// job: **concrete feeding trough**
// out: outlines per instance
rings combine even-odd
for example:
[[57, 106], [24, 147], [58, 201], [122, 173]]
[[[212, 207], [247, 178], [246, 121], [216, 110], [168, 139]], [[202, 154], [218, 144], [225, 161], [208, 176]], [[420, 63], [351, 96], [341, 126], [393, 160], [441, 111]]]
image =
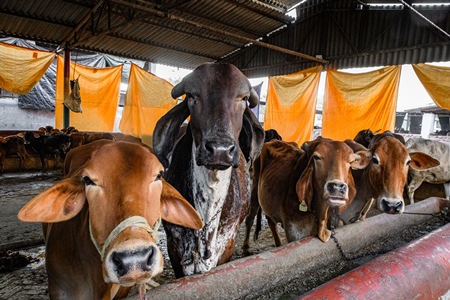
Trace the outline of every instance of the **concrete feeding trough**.
[[[244, 258], [238, 259], [217, 267], [207, 273], [185, 277], [162, 285], [147, 292], [148, 298], [155, 299], [234, 299], [254, 297], [276, 287], [281, 286], [301, 275], [341, 259], [341, 254], [333, 241], [324, 243], [315, 237], [309, 237], [299, 241], [287, 244], [281, 247]], [[381, 239], [386, 236], [431, 219], [431, 214], [439, 213], [450, 206], [450, 202], [440, 198], [433, 197], [406, 207], [405, 212], [418, 214], [408, 214], [396, 215], [380, 214], [369, 218], [364, 221], [337, 228], [336, 235], [338, 237], [344, 253], [351, 255]], [[450, 263], [450, 243], [448, 235], [444, 225], [445, 232], [434, 239], [445, 246], [447, 251], [440, 251], [445, 257], [435, 258], [440, 261], [447, 259], [443, 272], [436, 272], [436, 276], [448, 276], [443, 279], [443, 289], [450, 290]], [[414, 284], [417, 291], [421, 290], [421, 283], [415, 281], [411, 278], [410, 284], [404, 284], [406, 289]], [[429, 245], [430, 249], [424, 250], [423, 255], [436, 255], [432, 248], [436, 247], [434, 242]], [[386, 288], [386, 293], [392, 293], [392, 286], [383, 287], [382, 281], [377, 289]], [[395, 284], [395, 297], [400, 296], [399, 285]], [[429, 284], [423, 283], [423, 294], [427, 294]], [[422, 265], [412, 265], [411, 272], [418, 268], [422, 269]], [[421, 260], [427, 261], [428, 257], [422, 257]], [[426, 242], [432, 239], [424, 237]], [[433, 261], [430, 266], [437, 265]], [[428, 247], [425, 241], [423, 247]], [[409, 277], [409, 272], [404, 274]], [[133, 296], [126, 299], [134, 299]]]

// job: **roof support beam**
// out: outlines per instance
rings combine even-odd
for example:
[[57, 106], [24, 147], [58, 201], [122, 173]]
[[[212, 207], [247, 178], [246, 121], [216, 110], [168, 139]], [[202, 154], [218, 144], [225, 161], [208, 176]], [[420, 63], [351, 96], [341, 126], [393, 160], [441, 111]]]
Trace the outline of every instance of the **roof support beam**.
[[127, 6], [141, 10], [150, 13], [155, 14], [161, 17], [170, 19], [193, 26], [211, 31], [220, 34], [237, 39], [263, 47], [291, 55], [301, 57], [310, 60], [318, 62], [322, 64], [328, 64], [328, 61], [321, 59], [305, 54], [281, 47], [273, 45], [239, 35], [216, 28], [209, 26], [177, 16], [173, 14], [163, 12], [153, 9], [130, 3], [125, 1], [119, 0], [111, 0], [111, 2], [121, 5]]
[[59, 48], [64, 48], [69, 41], [73, 38], [77, 31], [78, 32], [84, 24], [88, 22], [91, 17], [91, 16], [100, 6], [104, 1], [103, 0], [99, 0], [95, 6], [89, 11], [77, 25], [66, 37], [63, 41], [59, 46]]
[[405, 6], [407, 7], [423, 19], [437, 29], [442, 33], [448, 37], [446, 38], [450, 38], [450, 34], [448, 33], [444, 30], [438, 26], [430, 20], [426, 18], [426, 17], [416, 10], [409, 4], [403, 0], [397, 0]]

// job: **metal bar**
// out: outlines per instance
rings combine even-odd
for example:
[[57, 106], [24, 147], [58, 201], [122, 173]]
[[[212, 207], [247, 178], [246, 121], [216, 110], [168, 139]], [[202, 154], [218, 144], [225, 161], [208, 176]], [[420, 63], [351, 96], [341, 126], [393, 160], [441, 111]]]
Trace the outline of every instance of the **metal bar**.
[[[65, 47], [64, 54], [64, 99], [66, 99], [70, 93], [70, 60], [71, 62], [70, 53], [70, 49], [66, 48]], [[63, 127], [67, 129], [70, 125], [70, 112], [68, 108], [64, 105], [63, 106]]]
[[305, 54], [263, 42], [236, 34], [229, 32], [193, 21], [177, 16], [173, 14], [163, 12], [153, 9], [134, 4], [132, 4], [122, 0], [111, 0], [111, 2], [121, 5], [127, 6], [147, 12], [153, 14], [155, 14], [163, 18], [166, 18], [190, 25], [195, 27], [204, 29], [230, 37], [241, 40], [263, 47], [273, 50], [314, 61], [324, 64], [328, 64], [328, 61], [321, 59]]
[[63, 48], [65, 45], [75, 34], [91, 17], [91, 13], [94, 13], [100, 6], [100, 5], [105, 1], [101, 0], [97, 2], [97, 3], [83, 18], [78, 24], [66, 37], [60, 45], [60, 46], [58, 47]]
[[415, 9], [409, 4], [407, 3], [403, 0], [397, 0], [405, 6], [407, 7], [422, 18], [427, 22], [437, 29], [442, 33], [448, 37], [449, 38], [450, 38], [450, 34], [446, 32], [446, 31], [442, 29], [434, 23], [419, 12]]

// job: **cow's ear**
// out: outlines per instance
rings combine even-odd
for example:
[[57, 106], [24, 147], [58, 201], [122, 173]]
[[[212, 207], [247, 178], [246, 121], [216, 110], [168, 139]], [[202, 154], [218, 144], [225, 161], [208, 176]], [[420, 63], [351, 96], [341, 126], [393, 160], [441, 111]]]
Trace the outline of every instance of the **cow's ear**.
[[311, 206], [313, 194], [312, 178], [313, 172], [313, 165], [312, 158], [307, 167], [303, 172], [296, 184], [296, 191], [298, 198], [300, 206], [299, 207], [300, 211], [311, 211]]
[[251, 129], [251, 144], [247, 145], [250, 150], [249, 152], [250, 158], [254, 159], [260, 152], [263, 145], [265, 136], [265, 132], [260, 123], [254, 114], [248, 106], [247, 106], [244, 112], [243, 123], [248, 122], [246, 127]]
[[18, 217], [21, 221], [28, 222], [38, 222], [49, 223], [65, 221], [77, 215], [82, 208], [86, 201], [84, 184], [77, 178], [69, 178], [63, 180], [39, 194], [29, 201], [18, 213]]
[[425, 170], [430, 168], [435, 167], [440, 165], [440, 162], [436, 159], [422, 152], [411, 152], [413, 153], [409, 153], [409, 154], [411, 158], [410, 165], [413, 169], [420, 170]]
[[155, 127], [153, 134], [153, 145], [154, 153], [165, 168], [169, 168], [169, 159], [168, 155], [172, 152], [174, 145], [180, 129], [180, 127], [190, 114], [186, 101], [182, 101], [181, 103], [175, 106], [168, 112], [164, 116], [159, 119]]
[[371, 156], [370, 152], [366, 151], [357, 151], [359, 152], [355, 153], [355, 159], [351, 164], [351, 168], [354, 169], [363, 169], [367, 167], [371, 161]]
[[161, 197], [161, 204], [160, 206], [161, 218], [166, 221], [174, 224], [198, 230], [202, 228], [204, 224], [200, 216], [197, 212], [185, 198], [172, 186], [163, 179], [163, 185]]

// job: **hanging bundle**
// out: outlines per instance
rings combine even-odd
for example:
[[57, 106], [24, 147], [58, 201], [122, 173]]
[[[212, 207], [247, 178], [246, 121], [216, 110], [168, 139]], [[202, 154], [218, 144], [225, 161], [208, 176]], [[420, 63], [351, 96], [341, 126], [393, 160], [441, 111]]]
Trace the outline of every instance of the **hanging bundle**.
[[[78, 80], [80, 76], [80, 74], [77, 79], [70, 80], [70, 83], [71, 91], [67, 98], [63, 101], [63, 104], [72, 111], [77, 113], [81, 113], [82, 111], [81, 104], [81, 100], [80, 89]], [[75, 72], [77, 64], [78, 50], [77, 52], [73, 73], [74, 78], [75, 76]]]
[[82, 112], [81, 103], [80, 89], [78, 80], [79, 76], [77, 79], [73, 80], [70, 81], [71, 89], [71, 91], [67, 98], [64, 100], [63, 104], [72, 111], [77, 113], [81, 113]]

